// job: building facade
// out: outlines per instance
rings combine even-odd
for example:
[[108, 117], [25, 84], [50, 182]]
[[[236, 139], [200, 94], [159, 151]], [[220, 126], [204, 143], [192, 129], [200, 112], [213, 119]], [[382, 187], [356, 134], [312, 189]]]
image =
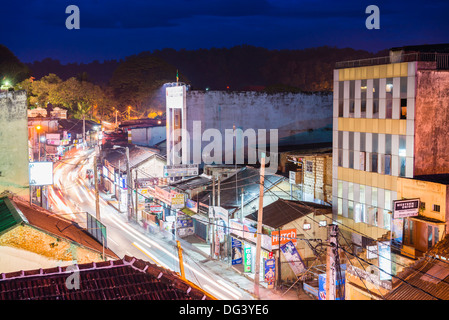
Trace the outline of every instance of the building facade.
[[392, 201], [398, 199], [398, 178], [412, 178], [417, 175], [449, 172], [449, 157], [444, 150], [449, 146], [447, 125], [449, 105], [447, 94], [449, 86], [449, 65], [445, 61], [447, 54], [422, 52], [415, 48], [412, 53], [406, 48], [391, 50], [389, 57], [379, 58], [368, 61], [355, 61], [338, 63], [334, 71], [333, 144], [333, 207], [334, 217], [353, 234], [363, 235], [358, 244], [363, 246], [364, 238], [377, 239], [392, 229]]

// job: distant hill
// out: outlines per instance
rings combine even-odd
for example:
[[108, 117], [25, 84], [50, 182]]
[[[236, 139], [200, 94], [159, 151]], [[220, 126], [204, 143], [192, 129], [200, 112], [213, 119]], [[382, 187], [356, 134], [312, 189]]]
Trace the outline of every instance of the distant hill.
[[62, 80], [66, 80], [71, 77], [78, 77], [83, 76], [83, 74], [88, 76], [87, 80], [100, 85], [107, 85], [114, 71], [119, 65], [121, 61], [111, 60], [100, 62], [96, 60], [90, 63], [69, 63], [64, 65], [59, 62], [61, 61], [50, 58], [47, 58], [43, 60], [25, 64], [31, 71], [32, 74], [37, 80], [51, 73], [58, 75]]
[[[370, 58], [370, 57], [388, 55], [387, 50], [376, 53], [349, 48], [321, 47], [298, 50], [269, 50], [265, 48], [244, 45], [230, 48], [220, 48], [185, 50], [164, 49], [141, 53], [159, 58], [174, 66], [189, 80], [193, 89], [225, 90], [228, 86], [230, 90], [242, 90], [248, 88], [277, 88], [281, 90], [328, 91], [332, 91], [333, 71], [336, 62], [340, 61]], [[54, 73], [64, 80], [71, 77], [87, 76], [89, 81], [99, 84], [108, 84], [116, 69], [127, 60], [94, 61], [86, 64], [72, 63], [63, 65], [57, 60], [48, 58], [43, 60], [27, 64], [33, 76], [37, 79], [50, 73]], [[176, 82], [176, 74], [168, 75]]]

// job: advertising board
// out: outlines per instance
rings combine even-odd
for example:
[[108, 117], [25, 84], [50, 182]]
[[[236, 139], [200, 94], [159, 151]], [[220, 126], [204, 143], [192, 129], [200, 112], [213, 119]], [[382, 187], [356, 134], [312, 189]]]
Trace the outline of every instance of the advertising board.
[[417, 216], [419, 211], [420, 205], [420, 200], [418, 199], [407, 199], [405, 200], [394, 200], [393, 203], [393, 219], [403, 218], [406, 217]]
[[50, 162], [29, 162], [29, 182], [30, 186], [38, 186], [53, 185], [53, 162], [49, 161]]

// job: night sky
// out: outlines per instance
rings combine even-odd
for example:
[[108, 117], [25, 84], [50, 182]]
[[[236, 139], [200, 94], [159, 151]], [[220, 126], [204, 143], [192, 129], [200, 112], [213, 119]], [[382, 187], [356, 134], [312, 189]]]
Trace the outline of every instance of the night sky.
[[[220, 48], [246, 44], [273, 49], [300, 49], [326, 45], [340, 48], [349, 47], [375, 52], [392, 47], [407, 45], [445, 43], [449, 42], [449, 0], [378, 1], [296, 0], [143, 0], [136, 1], [98, 0], [59, 0], [1, 1], [0, 39], [22, 62], [30, 62], [48, 57], [58, 59], [62, 62], [87, 62], [98, 60], [118, 59], [144, 51], [167, 48], [181, 49]], [[365, 20], [369, 15], [365, 13], [366, 6], [376, 4], [380, 10], [380, 30], [368, 30], [365, 26]], [[65, 26], [66, 18], [70, 15], [65, 13], [66, 7], [73, 4], [80, 8], [80, 30], [68, 30]]]

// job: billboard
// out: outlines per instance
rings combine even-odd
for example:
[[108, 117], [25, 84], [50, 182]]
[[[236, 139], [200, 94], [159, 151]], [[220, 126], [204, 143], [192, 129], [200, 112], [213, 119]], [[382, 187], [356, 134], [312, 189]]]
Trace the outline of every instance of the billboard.
[[275, 259], [267, 259], [265, 260], [264, 277], [265, 281], [267, 284], [267, 288], [270, 289], [274, 288], [275, 278]]
[[29, 182], [30, 186], [38, 186], [53, 185], [53, 162], [49, 161], [50, 162], [29, 162]]
[[185, 195], [181, 193], [173, 193], [172, 191], [171, 196], [172, 196], [171, 201], [171, 207], [174, 209], [180, 209], [184, 208], [185, 205], [184, 202]]
[[420, 200], [418, 199], [407, 199], [405, 200], [394, 200], [393, 203], [393, 219], [403, 218], [406, 217], [417, 216], [419, 211], [420, 204]]
[[302, 273], [306, 271], [306, 268], [303, 261], [300, 256], [295, 246], [292, 241], [289, 241], [280, 248], [285, 258], [288, 262], [293, 271], [297, 277]]
[[176, 86], [172, 87], [167, 87], [166, 90], [166, 107], [169, 108], [175, 108], [182, 109], [184, 106], [184, 102], [186, 94], [186, 87], [184, 86]]
[[199, 173], [199, 169], [198, 164], [180, 164], [176, 165], [168, 165], [164, 166], [164, 177], [176, 177], [193, 176], [197, 176]]
[[241, 264], [242, 264], [243, 258], [242, 259], [243, 254], [242, 249], [242, 242], [234, 238], [232, 238], [232, 265]]
[[271, 234], [272, 245], [272, 249], [278, 249], [280, 244], [282, 246], [290, 241], [294, 244], [296, 244], [296, 229], [289, 229], [285, 230], [280, 230], [280, 239], [279, 236], [279, 231], [273, 231]]
[[244, 272], [247, 273], [251, 273], [252, 271], [252, 253], [251, 246], [247, 245], [245, 245], [244, 248], [244, 254], [243, 258], [244, 266]]

